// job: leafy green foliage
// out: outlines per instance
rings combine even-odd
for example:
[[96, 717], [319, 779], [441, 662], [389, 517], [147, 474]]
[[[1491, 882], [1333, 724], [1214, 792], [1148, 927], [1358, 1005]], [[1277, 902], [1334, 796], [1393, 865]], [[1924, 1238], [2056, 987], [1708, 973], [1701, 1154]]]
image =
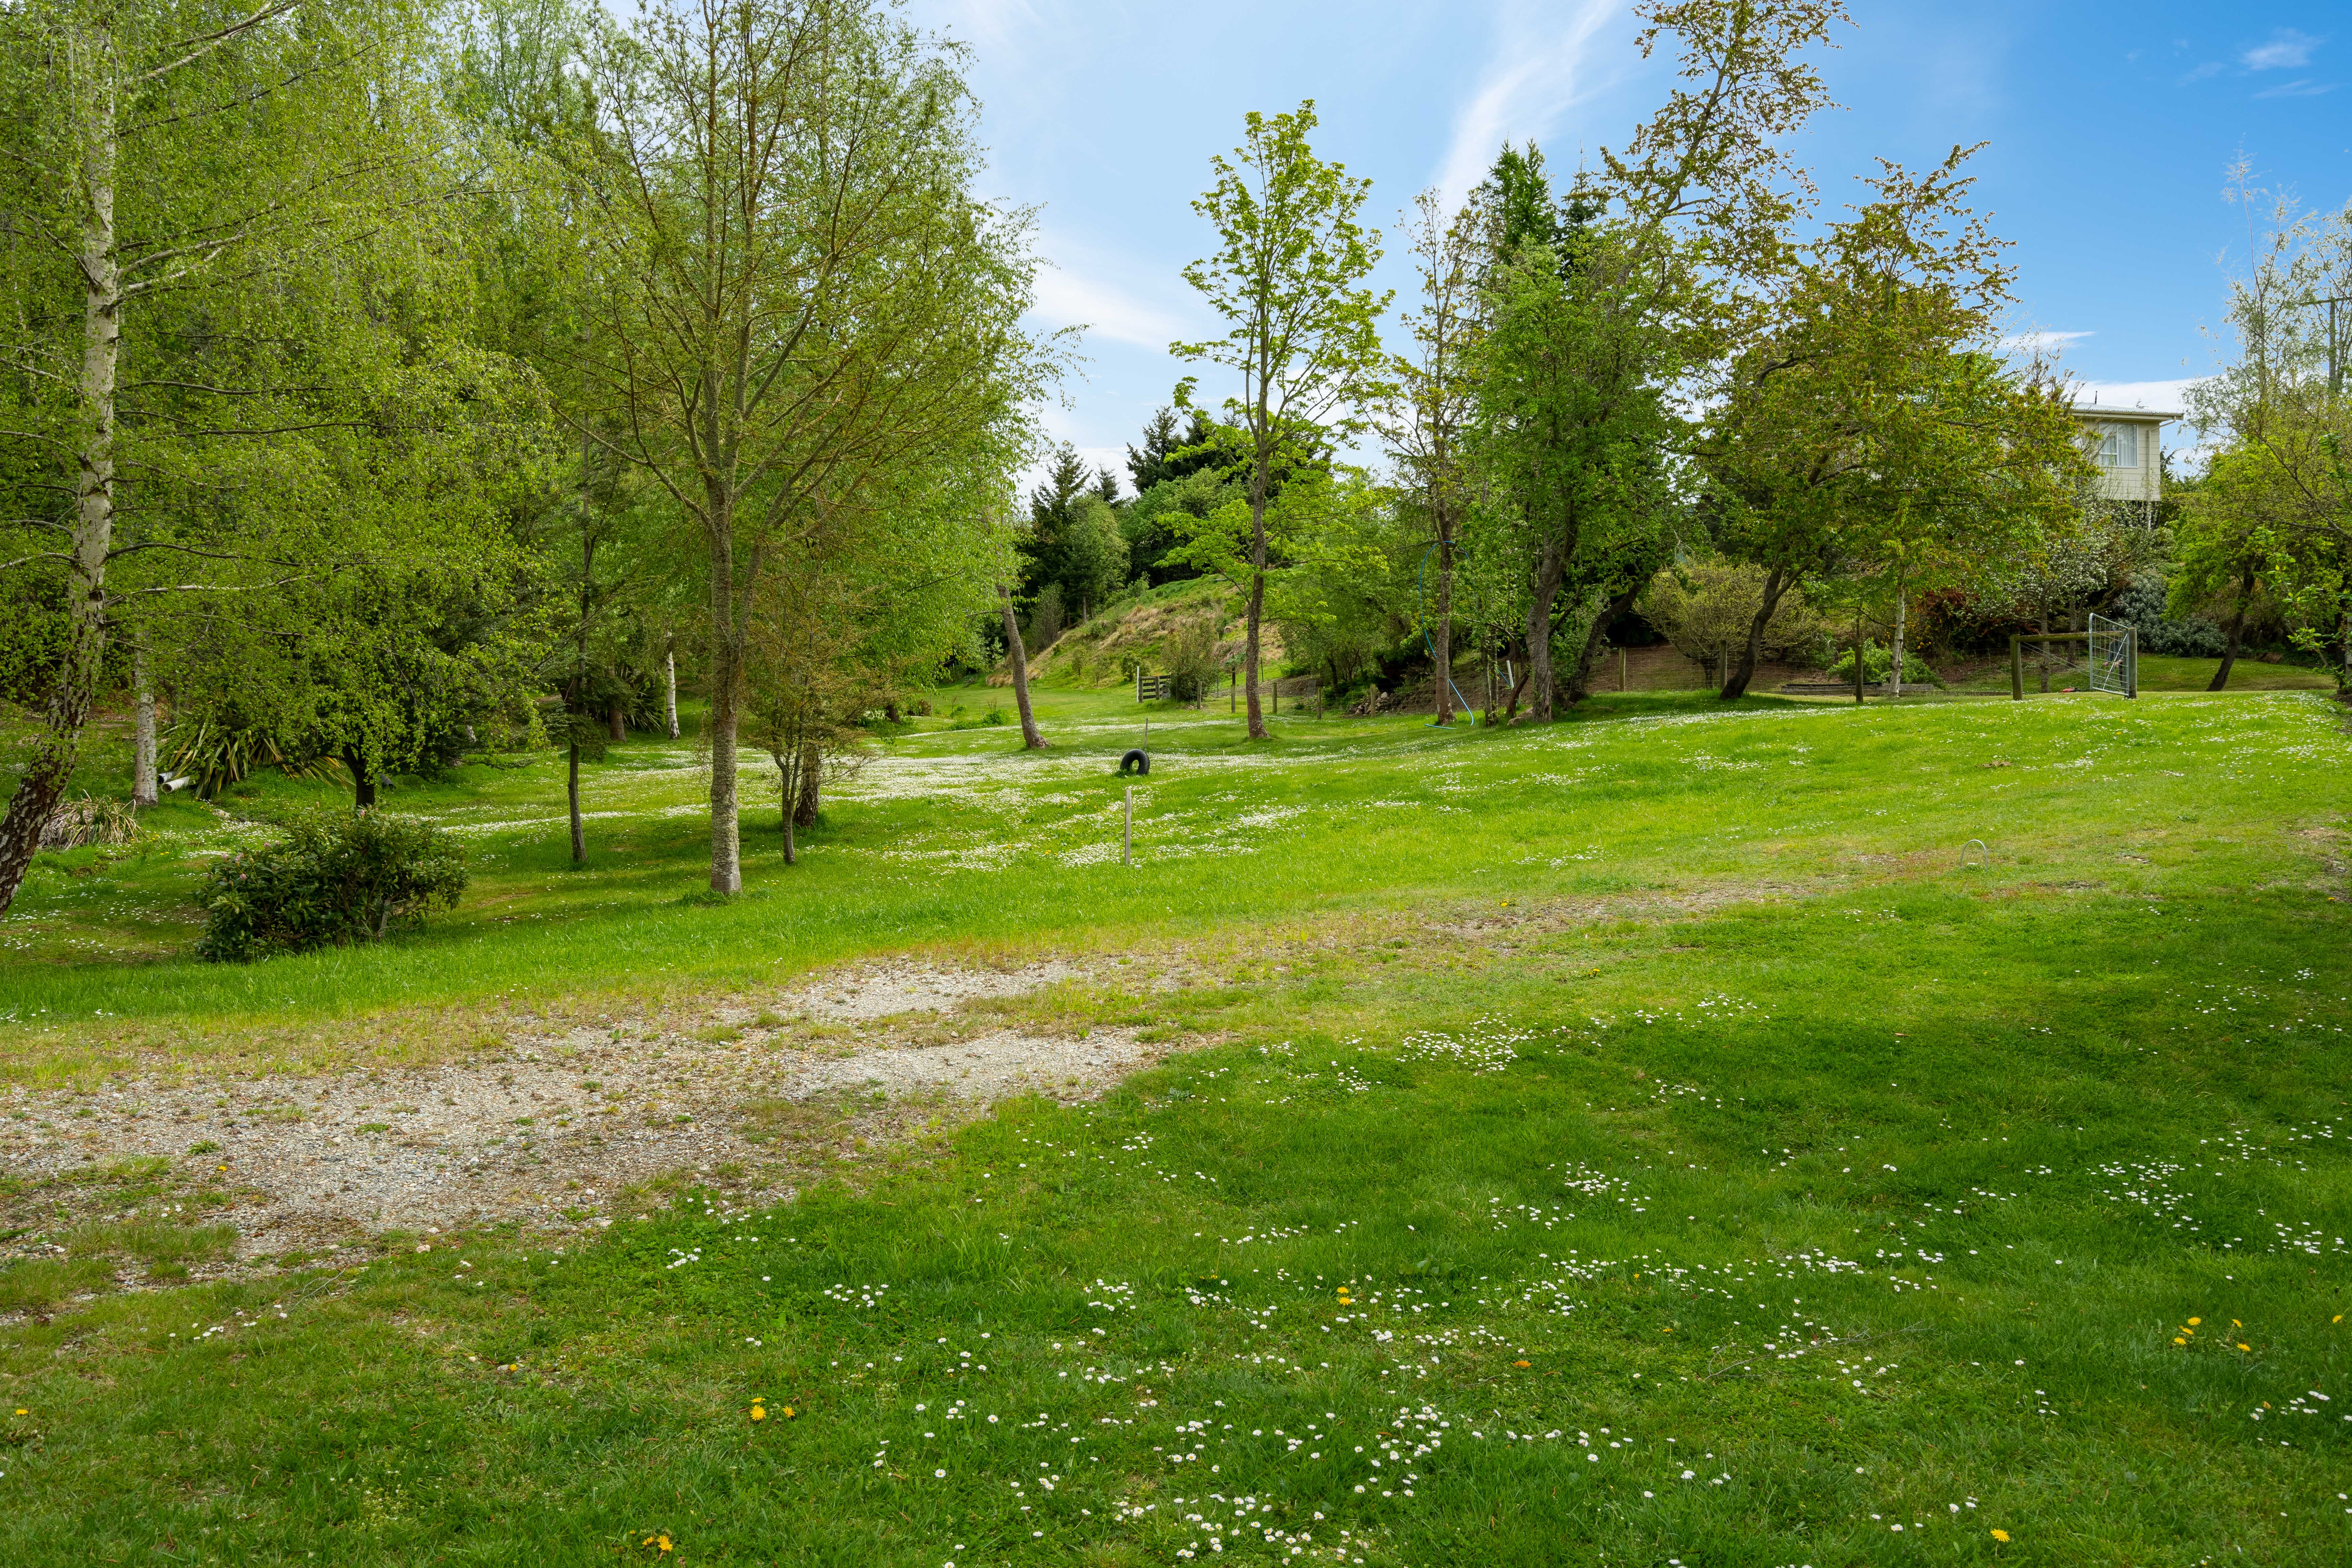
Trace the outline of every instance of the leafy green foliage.
[[1089, 475], [1075, 448], [1066, 444], [1057, 453], [1043, 482], [1033, 489], [1030, 501], [1032, 530], [1018, 544], [1023, 562], [1022, 592], [1035, 601], [1049, 588], [1056, 588], [1065, 623], [1083, 620], [1103, 606], [1126, 585], [1129, 566], [1129, 548], [1114, 507], [1118, 483], [1107, 468]]
[[318, 810], [290, 816], [281, 839], [225, 857], [206, 870], [199, 900], [207, 920], [196, 953], [213, 962], [246, 962], [276, 954], [383, 940], [395, 922], [417, 922], [429, 909], [454, 907], [468, 880], [462, 850], [454, 836], [418, 818], [385, 813]]
[[[1252, 740], [1266, 739], [1259, 693], [1260, 637], [1271, 549], [1268, 517], [1276, 469], [1284, 464], [1307, 468], [1336, 436], [1351, 437], [1366, 427], [1367, 411], [1392, 395], [1377, 321], [1392, 296], [1364, 286], [1381, 258], [1379, 233], [1358, 221], [1370, 183], [1315, 154], [1307, 138], [1318, 122], [1311, 99], [1288, 114], [1247, 114], [1244, 141], [1231, 155], [1212, 158], [1216, 182], [1192, 206], [1217, 229], [1219, 249], [1183, 268], [1183, 275], [1228, 324], [1223, 337], [1170, 346], [1181, 358], [1217, 364], [1239, 375], [1243, 391], [1223, 403], [1227, 421], [1243, 436], [1246, 518], [1236, 521], [1212, 514], [1211, 548], [1224, 557], [1219, 567], [1247, 589], [1243, 663]], [[1190, 407], [1194, 382], [1189, 377], [1179, 388], [1179, 403]]]
[[[1864, 678], [1866, 684], [1883, 684], [1887, 680], [1893, 668], [1892, 650], [1869, 638], [1863, 646]], [[1941, 679], [1916, 655], [1906, 651], [1904, 659], [1904, 679], [1907, 683], [1943, 685]], [[1854, 654], [1850, 647], [1827, 672], [1833, 678], [1850, 681], [1854, 674]]]
[[333, 762], [324, 757], [306, 759], [289, 752], [269, 728], [256, 724], [235, 725], [207, 718], [194, 718], [178, 724], [163, 739], [163, 752], [167, 772], [189, 779], [199, 799], [211, 800], [263, 767], [277, 767], [293, 778], [324, 780], [337, 776]]

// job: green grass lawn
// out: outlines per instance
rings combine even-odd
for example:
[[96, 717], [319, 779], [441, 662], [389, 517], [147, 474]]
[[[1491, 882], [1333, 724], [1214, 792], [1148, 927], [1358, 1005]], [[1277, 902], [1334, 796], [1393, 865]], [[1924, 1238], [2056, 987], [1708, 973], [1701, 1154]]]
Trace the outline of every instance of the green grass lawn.
[[[2287, 664], [2265, 664], [2249, 654], [2233, 664], [2227, 691], [2305, 690], [2326, 692], [2335, 689], [2335, 679], [2329, 671]], [[2138, 684], [2142, 693], [2205, 692], [2220, 668], [2220, 658], [2183, 658], [2142, 654], [2138, 660]], [[1958, 688], [1965, 691], [2009, 693], [2012, 690], [2008, 665], [2004, 662], [1978, 673]], [[2079, 663], [2063, 670], [2053, 668], [2051, 683], [2053, 694], [2065, 686], [2087, 687], [2088, 672]], [[2025, 677], [2028, 692], [2039, 697], [2040, 672], [2029, 647]], [[2073, 645], [2076, 659], [2081, 658], [2079, 645]]]
[[[2332, 1564], [2352, 1560], [2352, 1173], [2347, 1163], [2342, 710], [2304, 692], [1850, 707], [1664, 693], [1606, 699], [1540, 733], [1285, 716], [1258, 748], [1217, 710], [1157, 712], [1131, 868], [1119, 865], [1117, 759], [1141, 722], [1118, 693], [1040, 693], [1054, 750], [1029, 757], [968, 689], [880, 748], [788, 869], [755, 825], [743, 899], [697, 900], [707, 841], [690, 744], [632, 742], [593, 774], [592, 867], [569, 868], [555, 767], [477, 768], [392, 798], [468, 831], [478, 881], [457, 915], [389, 946], [224, 970], [188, 962], [185, 890], [230, 828], [182, 804], [143, 847], [50, 858], [5, 925], [5, 1062], [25, 1081], [191, 1061], [236, 1068], [459, 1049], [470, 1018], [595, 999], [765, 994], [830, 961], [881, 952], [1186, 954], [1199, 982], [1174, 991], [1103, 981], [1052, 1000], [1055, 1027], [1133, 1027], [1197, 1046], [1090, 1106], [1027, 1101], [764, 1213], [701, 1188], [593, 1238], [386, 1237], [365, 1265], [91, 1299], [0, 1329], [0, 1562], [1045, 1563]], [[195, 1159], [114, 1173], [126, 1225], [205, 1178]], [[0, 1269], [0, 1304], [60, 1295], [25, 1269], [101, 1271], [61, 1237], [54, 1258]]]

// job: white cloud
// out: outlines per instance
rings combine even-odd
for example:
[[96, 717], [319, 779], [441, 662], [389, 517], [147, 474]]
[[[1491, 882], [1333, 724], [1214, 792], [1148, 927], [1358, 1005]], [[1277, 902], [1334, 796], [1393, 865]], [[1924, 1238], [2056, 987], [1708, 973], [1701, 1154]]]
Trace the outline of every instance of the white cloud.
[[1160, 350], [1185, 334], [1185, 322], [1175, 314], [1139, 299], [1108, 281], [1048, 266], [1040, 268], [1036, 279], [1034, 314], [1051, 326], [1083, 325], [1089, 336]]
[[2279, 28], [2267, 42], [2249, 48], [2241, 55], [2241, 63], [2250, 69], [2298, 68], [2307, 64], [2313, 52], [2324, 40], [2290, 28]]
[[1460, 108], [1437, 184], [1449, 205], [1458, 204], [1485, 174], [1506, 139], [1546, 138], [1564, 111], [1594, 91], [1596, 72], [1588, 58], [1591, 40], [1602, 25], [1624, 15], [1615, 0], [1581, 0], [1564, 22], [1549, 17], [1536, 21], [1516, 4], [1498, 18], [1496, 47], [1471, 99]]
[[2055, 353], [2095, 334], [2094, 331], [2062, 331], [2031, 330], [2011, 334], [2000, 340], [2000, 347], [2006, 352], [2032, 354]]
[[2221, 61], [2205, 61], [2191, 68], [2179, 79], [2184, 85], [2208, 79], [2220, 73], [2225, 68]]
[[2307, 79], [2298, 79], [2266, 89], [2253, 95], [2258, 100], [2318, 96], [2333, 90], [2336, 84], [2315, 82]]

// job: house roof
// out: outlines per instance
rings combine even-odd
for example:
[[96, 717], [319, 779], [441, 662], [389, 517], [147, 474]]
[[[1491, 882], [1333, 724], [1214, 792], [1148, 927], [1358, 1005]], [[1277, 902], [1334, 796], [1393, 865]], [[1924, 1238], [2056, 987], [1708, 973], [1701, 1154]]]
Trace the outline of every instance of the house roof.
[[2079, 403], [2070, 405], [2070, 411], [2075, 417], [2116, 420], [2138, 420], [2162, 423], [2180, 420], [2184, 416], [2180, 412], [2123, 407], [2119, 405], [2084, 405]]

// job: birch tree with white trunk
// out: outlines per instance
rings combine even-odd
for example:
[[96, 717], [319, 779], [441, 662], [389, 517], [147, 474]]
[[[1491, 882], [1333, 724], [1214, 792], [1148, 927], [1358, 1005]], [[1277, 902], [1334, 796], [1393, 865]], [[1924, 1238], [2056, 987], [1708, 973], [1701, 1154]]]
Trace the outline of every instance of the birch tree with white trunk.
[[[295, 488], [319, 501], [320, 470], [290, 453], [312, 432], [352, 424], [352, 410], [322, 408], [316, 374], [286, 375], [293, 359], [338, 335], [336, 289], [300, 300], [292, 272], [330, 264], [414, 189], [423, 85], [418, 11], [293, 0], [236, 5], [164, 0], [31, 0], [0, 14], [0, 204], [9, 211], [13, 247], [0, 286], [0, 440], [11, 482], [0, 527], [0, 574], [21, 575], [61, 612], [61, 626], [43, 652], [44, 689], [26, 694], [37, 728], [0, 825], [0, 912], [11, 903], [47, 820], [79, 764], [93, 708], [110, 679], [109, 643], [127, 624], [155, 624], [192, 595], [257, 592], [291, 567], [292, 550], [255, 543], [254, 521]], [[0, 637], [48, 637], [48, 630], [13, 625]]]

